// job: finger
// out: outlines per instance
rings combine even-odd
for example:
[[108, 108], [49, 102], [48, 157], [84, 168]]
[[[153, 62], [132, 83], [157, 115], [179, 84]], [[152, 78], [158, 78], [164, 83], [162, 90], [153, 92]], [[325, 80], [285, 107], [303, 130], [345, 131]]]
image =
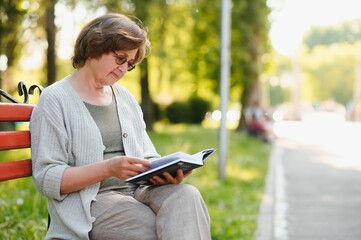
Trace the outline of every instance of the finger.
[[137, 165], [137, 164], [149, 167], [151, 162], [148, 160], [139, 158], [131, 157], [127, 157], [127, 159], [128, 163], [132, 164]]
[[178, 175], [177, 173], [177, 177], [173, 177], [169, 172], [164, 172], [163, 175], [166, 179], [168, 183], [175, 184], [179, 183]]
[[127, 178], [132, 177], [139, 174], [140, 172], [141, 171], [137, 171], [127, 170], [125, 174], [127, 177]]
[[149, 169], [149, 167], [141, 165], [135, 164], [128, 164], [126, 167], [127, 170], [132, 171], [139, 173], [139, 172], [143, 172]]
[[182, 182], [184, 178], [184, 174], [182, 169], [178, 169], [177, 172], [177, 176], [176, 177], [177, 183], [181, 183]]
[[157, 182], [151, 178], [149, 180], [152, 184], [157, 185]]
[[163, 185], [167, 184], [166, 180], [158, 176], [154, 176], [152, 179], [155, 183], [157, 185]]
[[119, 171], [115, 176], [120, 179], [124, 180], [134, 176], [140, 173], [138, 171], [134, 171], [128, 170], [122, 169], [124, 170]]
[[141, 159], [137, 158], [127, 157], [125, 163], [127, 164], [124, 167], [133, 171], [142, 172], [148, 169], [149, 169], [149, 165], [150, 165], [148, 160]]
[[179, 177], [183, 179], [184, 175], [183, 170], [181, 169], [177, 169], [177, 179]]
[[192, 170], [189, 171], [185, 173], [184, 174], [184, 178], [188, 177], [192, 172]]

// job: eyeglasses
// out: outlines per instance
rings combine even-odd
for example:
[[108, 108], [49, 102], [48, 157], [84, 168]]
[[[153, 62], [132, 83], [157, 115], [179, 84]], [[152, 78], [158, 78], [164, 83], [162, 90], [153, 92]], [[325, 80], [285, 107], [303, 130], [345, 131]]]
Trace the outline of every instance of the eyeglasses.
[[123, 55], [117, 54], [114, 50], [113, 52], [115, 55], [115, 60], [116, 64], [121, 65], [122, 65], [126, 63], [127, 63], [128, 66], [127, 71], [130, 71], [134, 69], [135, 67], [136, 66], [129, 61], [127, 61], [127, 56], [122, 54]]

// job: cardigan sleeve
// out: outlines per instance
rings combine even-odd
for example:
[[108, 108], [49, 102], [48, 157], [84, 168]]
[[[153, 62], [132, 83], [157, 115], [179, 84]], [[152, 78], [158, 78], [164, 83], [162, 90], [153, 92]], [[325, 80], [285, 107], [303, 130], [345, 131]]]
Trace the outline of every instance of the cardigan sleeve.
[[64, 170], [68, 167], [69, 159], [67, 152], [68, 140], [59, 104], [56, 100], [49, 98], [46, 91], [44, 91], [39, 102], [33, 111], [30, 122], [31, 140], [31, 149], [33, 173], [33, 177], [35, 185], [40, 192], [48, 197], [60, 201], [66, 197], [66, 195], [61, 195], [60, 192], [61, 181]]

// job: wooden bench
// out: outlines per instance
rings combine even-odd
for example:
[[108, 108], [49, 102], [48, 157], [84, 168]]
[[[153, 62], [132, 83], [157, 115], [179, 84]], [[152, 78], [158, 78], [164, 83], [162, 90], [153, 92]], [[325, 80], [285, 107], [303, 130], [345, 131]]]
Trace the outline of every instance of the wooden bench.
[[[13, 161], [0, 161], [0, 181], [3, 181], [31, 176], [32, 174], [31, 159], [17, 159]], [[29, 122], [31, 114], [35, 105], [16, 103], [0, 103], [0, 122]], [[14, 131], [0, 131], [0, 151], [19, 149], [30, 148], [30, 130], [16, 130]]]
[[[24, 95], [24, 102], [22, 103], [15, 99], [11, 95], [0, 89], [0, 95], [12, 102], [0, 102], [0, 123], [11, 123], [16, 124], [20, 122], [28, 123], [35, 105], [31, 104], [27, 104], [28, 100], [28, 94], [33, 94], [35, 88], [38, 88], [41, 94], [43, 87], [34, 85], [28, 91], [25, 85], [21, 82], [18, 85], [18, 91], [20, 96]], [[16, 159], [8, 160], [0, 159], [0, 182], [14, 179], [18, 179], [32, 176], [32, 163], [30, 157], [26, 159]], [[7, 131], [0, 131], [0, 152], [17, 150], [22, 149], [30, 149], [31, 143], [30, 132], [28, 128], [22, 130], [18, 130]], [[48, 213], [48, 228], [50, 223], [50, 217]]]
[[[34, 94], [35, 89], [39, 89], [39, 95], [43, 91], [44, 87], [37, 85], [32, 85], [28, 90], [26, 86], [23, 82], [18, 82], [18, 94], [24, 98], [23, 103], [13, 97], [2, 89], [0, 89], [0, 96], [6, 98], [9, 102], [4, 103], [0, 101], [0, 122], [16, 123], [19, 122], [29, 122], [31, 114], [35, 105], [27, 104], [29, 99], [29, 94]], [[32, 169], [31, 158], [27, 159], [17, 159], [10, 161], [4, 161], [0, 158], [0, 182], [13, 179], [28, 177], [32, 175]], [[0, 131], [0, 151], [19, 149], [30, 148], [30, 131], [28, 130], [10, 131]]]

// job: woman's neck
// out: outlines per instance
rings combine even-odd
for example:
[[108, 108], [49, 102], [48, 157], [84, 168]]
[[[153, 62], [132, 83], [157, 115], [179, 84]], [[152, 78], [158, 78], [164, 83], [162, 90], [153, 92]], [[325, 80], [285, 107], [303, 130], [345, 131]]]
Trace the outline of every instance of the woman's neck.
[[93, 105], [105, 106], [111, 104], [112, 100], [112, 91], [111, 87], [107, 85], [103, 85], [95, 81], [95, 79], [90, 76], [87, 76], [84, 71], [79, 70], [75, 71], [70, 78], [70, 82], [72, 86], [82, 99], [84, 101]]

